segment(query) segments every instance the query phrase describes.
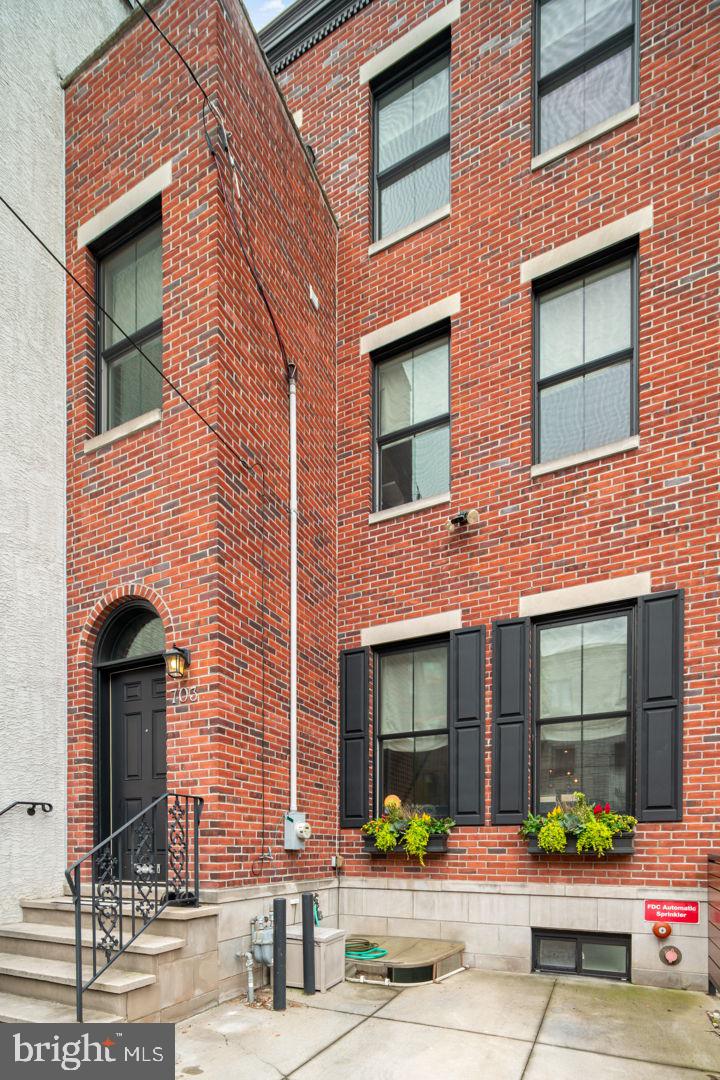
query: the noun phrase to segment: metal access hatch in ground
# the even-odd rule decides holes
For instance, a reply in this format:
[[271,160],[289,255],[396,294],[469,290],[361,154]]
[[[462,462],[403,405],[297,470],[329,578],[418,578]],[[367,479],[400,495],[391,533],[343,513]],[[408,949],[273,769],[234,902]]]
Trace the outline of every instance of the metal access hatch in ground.
[[346,945],[346,979],[359,982],[379,983],[383,985],[416,985],[441,980],[464,969],[462,964],[463,942],[411,937],[399,937],[375,935],[368,939],[356,935],[348,938]]

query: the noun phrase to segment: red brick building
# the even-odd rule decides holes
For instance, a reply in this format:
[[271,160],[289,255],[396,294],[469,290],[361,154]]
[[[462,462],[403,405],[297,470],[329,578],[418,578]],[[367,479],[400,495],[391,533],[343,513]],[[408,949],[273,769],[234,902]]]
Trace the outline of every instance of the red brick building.
[[[720,31],[708,4],[518,0],[505,4],[298,0],[263,32],[264,55],[238,0],[162,0],[137,10],[66,80],[67,210],[68,292],[68,766],[70,862],[102,841],[109,862],[94,857],[90,915],[121,922],[124,888],[147,888],[192,843],[190,824],[173,817],[172,792],[204,799],[198,861],[188,855],[167,895],[202,904],[159,914],[166,952],[118,958],[116,987],[95,982],[92,1001],[128,1018],[175,1019],[245,988],[251,917],[266,913],[272,896],[317,890],[326,922],[362,932],[463,941],[467,965],[518,971],[545,969],[704,989],[708,979],[706,854],[716,843],[720,720],[718,694],[719,302],[717,281]],[[603,857],[534,850],[519,825],[580,793],[639,819],[637,829]],[[421,868],[401,855],[368,854],[359,829],[391,793],[456,821],[446,848]],[[48,946],[71,951],[69,897],[28,904],[36,928],[24,985]],[[125,824],[157,799],[172,819],[163,849]],[[664,963],[650,900],[673,905],[675,963]],[[36,992],[73,995],[71,960]],[[297,510],[293,479],[293,401],[297,406]],[[186,665],[185,678],[166,681],[166,664]],[[297,522],[297,612],[292,546]],[[119,827],[131,846],[105,839]],[[313,836],[296,835],[304,814]]]
[[[194,1002],[233,995],[244,982],[251,914],[263,911],[276,882],[284,893],[329,882],[336,843],[336,639],[335,342],[336,220],[240,3],[170,1],[148,6],[154,20],[196,72],[207,100],[156,28],[139,10],[66,81],[68,264],[90,295],[68,283],[68,471],[69,861],[78,858],[152,800],[174,790],[204,798],[199,866],[203,900],[225,900],[204,943],[206,971],[192,975]],[[282,823],[290,805],[289,384],[296,385],[299,501],[297,806],[312,824],[312,843],[285,851]],[[183,681],[166,680],[163,654],[174,646],[189,650],[190,666]],[[132,1007],[135,1016],[159,1016],[155,999]],[[183,996],[161,990],[161,1003],[174,1006]],[[241,915],[234,901],[245,896],[241,886],[252,887]],[[322,893],[323,908],[332,913],[334,898]],[[94,307],[95,288],[106,315]]]
[[[462,938],[469,964],[517,970],[593,968],[646,983],[706,986],[706,853],[716,842],[720,723],[718,671],[719,296],[717,279],[720,27],[708,3],[609,3],[588,9],[569,0],[516,0],[509,4],[297,1],[260,35],[339,220],[338,291],[338,619],[344,699],[341,703],[341,924],[354,930]],[[530,809],[541,813],[577,790],[639,817],[632,853],[598,858],[530,853],[517,828]],[[363,852],[358,827],[389,792],[448,811],[457,821],[447,852],[419,872],[400,855],[373,859]],[[642,902],[647,898],[698,901],[700,922],[673,931],[683,961],[665,967]],[[478,522],[445,528],[450,516],[474,510]]]

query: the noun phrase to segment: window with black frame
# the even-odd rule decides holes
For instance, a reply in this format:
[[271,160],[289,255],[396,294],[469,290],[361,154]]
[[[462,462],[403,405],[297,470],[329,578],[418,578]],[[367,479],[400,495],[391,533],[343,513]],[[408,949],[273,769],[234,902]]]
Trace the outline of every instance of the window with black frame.
[[584,618],[564,619],[537,625],[535,629],[535,691],[533,695],[535,716],[536,812],[545,814],[558,802],[571,799],[576,792],[583,792],[591,803],[609,803],[614,811],[627,812],[632,801],[629,781],[631,756],[630,749],[632,650],[631,613],[629,609]]
[[536,102],[535,151],[541,153],[560,145],[622,112],[638,99],[637,0],[536,0],[535,54]]
[[615,443],[636,432],[636,337],[637,277],[636,256],[633,251],[588,263],[583,270],[573,269],[535,287],[535,461],[542,463]]
[[622,980],[629,980],[631,969],[630,957],[631,951],[631,935],[613,935],[609,934],[533,929],[532,938],[533,970],[562,973]]
[[395,794],[405,803],[425,807],[439,817],[449,813],[448,744],[448,643],[443,641],[394,649],[377,653],[375,667],[376,689],[376,730],[378,750],[380,804],[388,794]]
[[373,85],[374,111],[375,239],[381,239],[410,225],[448,203],[450,196],[450,65],[449,40],[442,40],[409,65],[405,61],[400,72],[396,70]]
[[133,340],[158,368],[162,368],[162,228],[159,220],[140,231],[120,238],[98,258],[99,293],[102,305],[110,318],[101,316],[99,339],[98,388],[98,430],[108,430],[160,406],[162,401],[162,377],[128,338]]
[[449,335],[442,333],[375,357],[375,392],[377,508],[383,510],[448,492],[450,483],[449,398]]

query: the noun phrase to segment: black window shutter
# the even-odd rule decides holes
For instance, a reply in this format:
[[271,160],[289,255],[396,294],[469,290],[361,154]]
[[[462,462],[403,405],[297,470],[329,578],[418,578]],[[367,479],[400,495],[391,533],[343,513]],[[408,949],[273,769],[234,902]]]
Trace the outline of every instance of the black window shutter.
[[345,828],[360,828],[368,819],[369,724],[368,691],[369,658],[368,649],[363,648],[344,650],[340,656],[340,827]]
[[519,619],[493,623],[493,714],[492,737],[492,823],[499,825],[519,824],[527,815],[528,769],[528,718],[529,620]]
[[485,627],[458,630],[450,635],[450,704],[449,727],[450,771],[450,816],[460,825],[483,825],[484,747],[484,709]]
[[683,613],[683,591],[673,591],[642,596],[638,603],[638,766],[637,817],[641,822],[681,820],[682,768]]

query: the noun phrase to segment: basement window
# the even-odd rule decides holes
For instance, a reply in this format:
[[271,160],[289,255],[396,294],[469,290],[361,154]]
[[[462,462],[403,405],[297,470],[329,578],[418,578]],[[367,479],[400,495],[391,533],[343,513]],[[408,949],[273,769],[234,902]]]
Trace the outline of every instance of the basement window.
[[575,933],[563,931],[533,929],[532,945],[533,971],[560,974],[571,974],[612,979],[630,982],[630,935]]

